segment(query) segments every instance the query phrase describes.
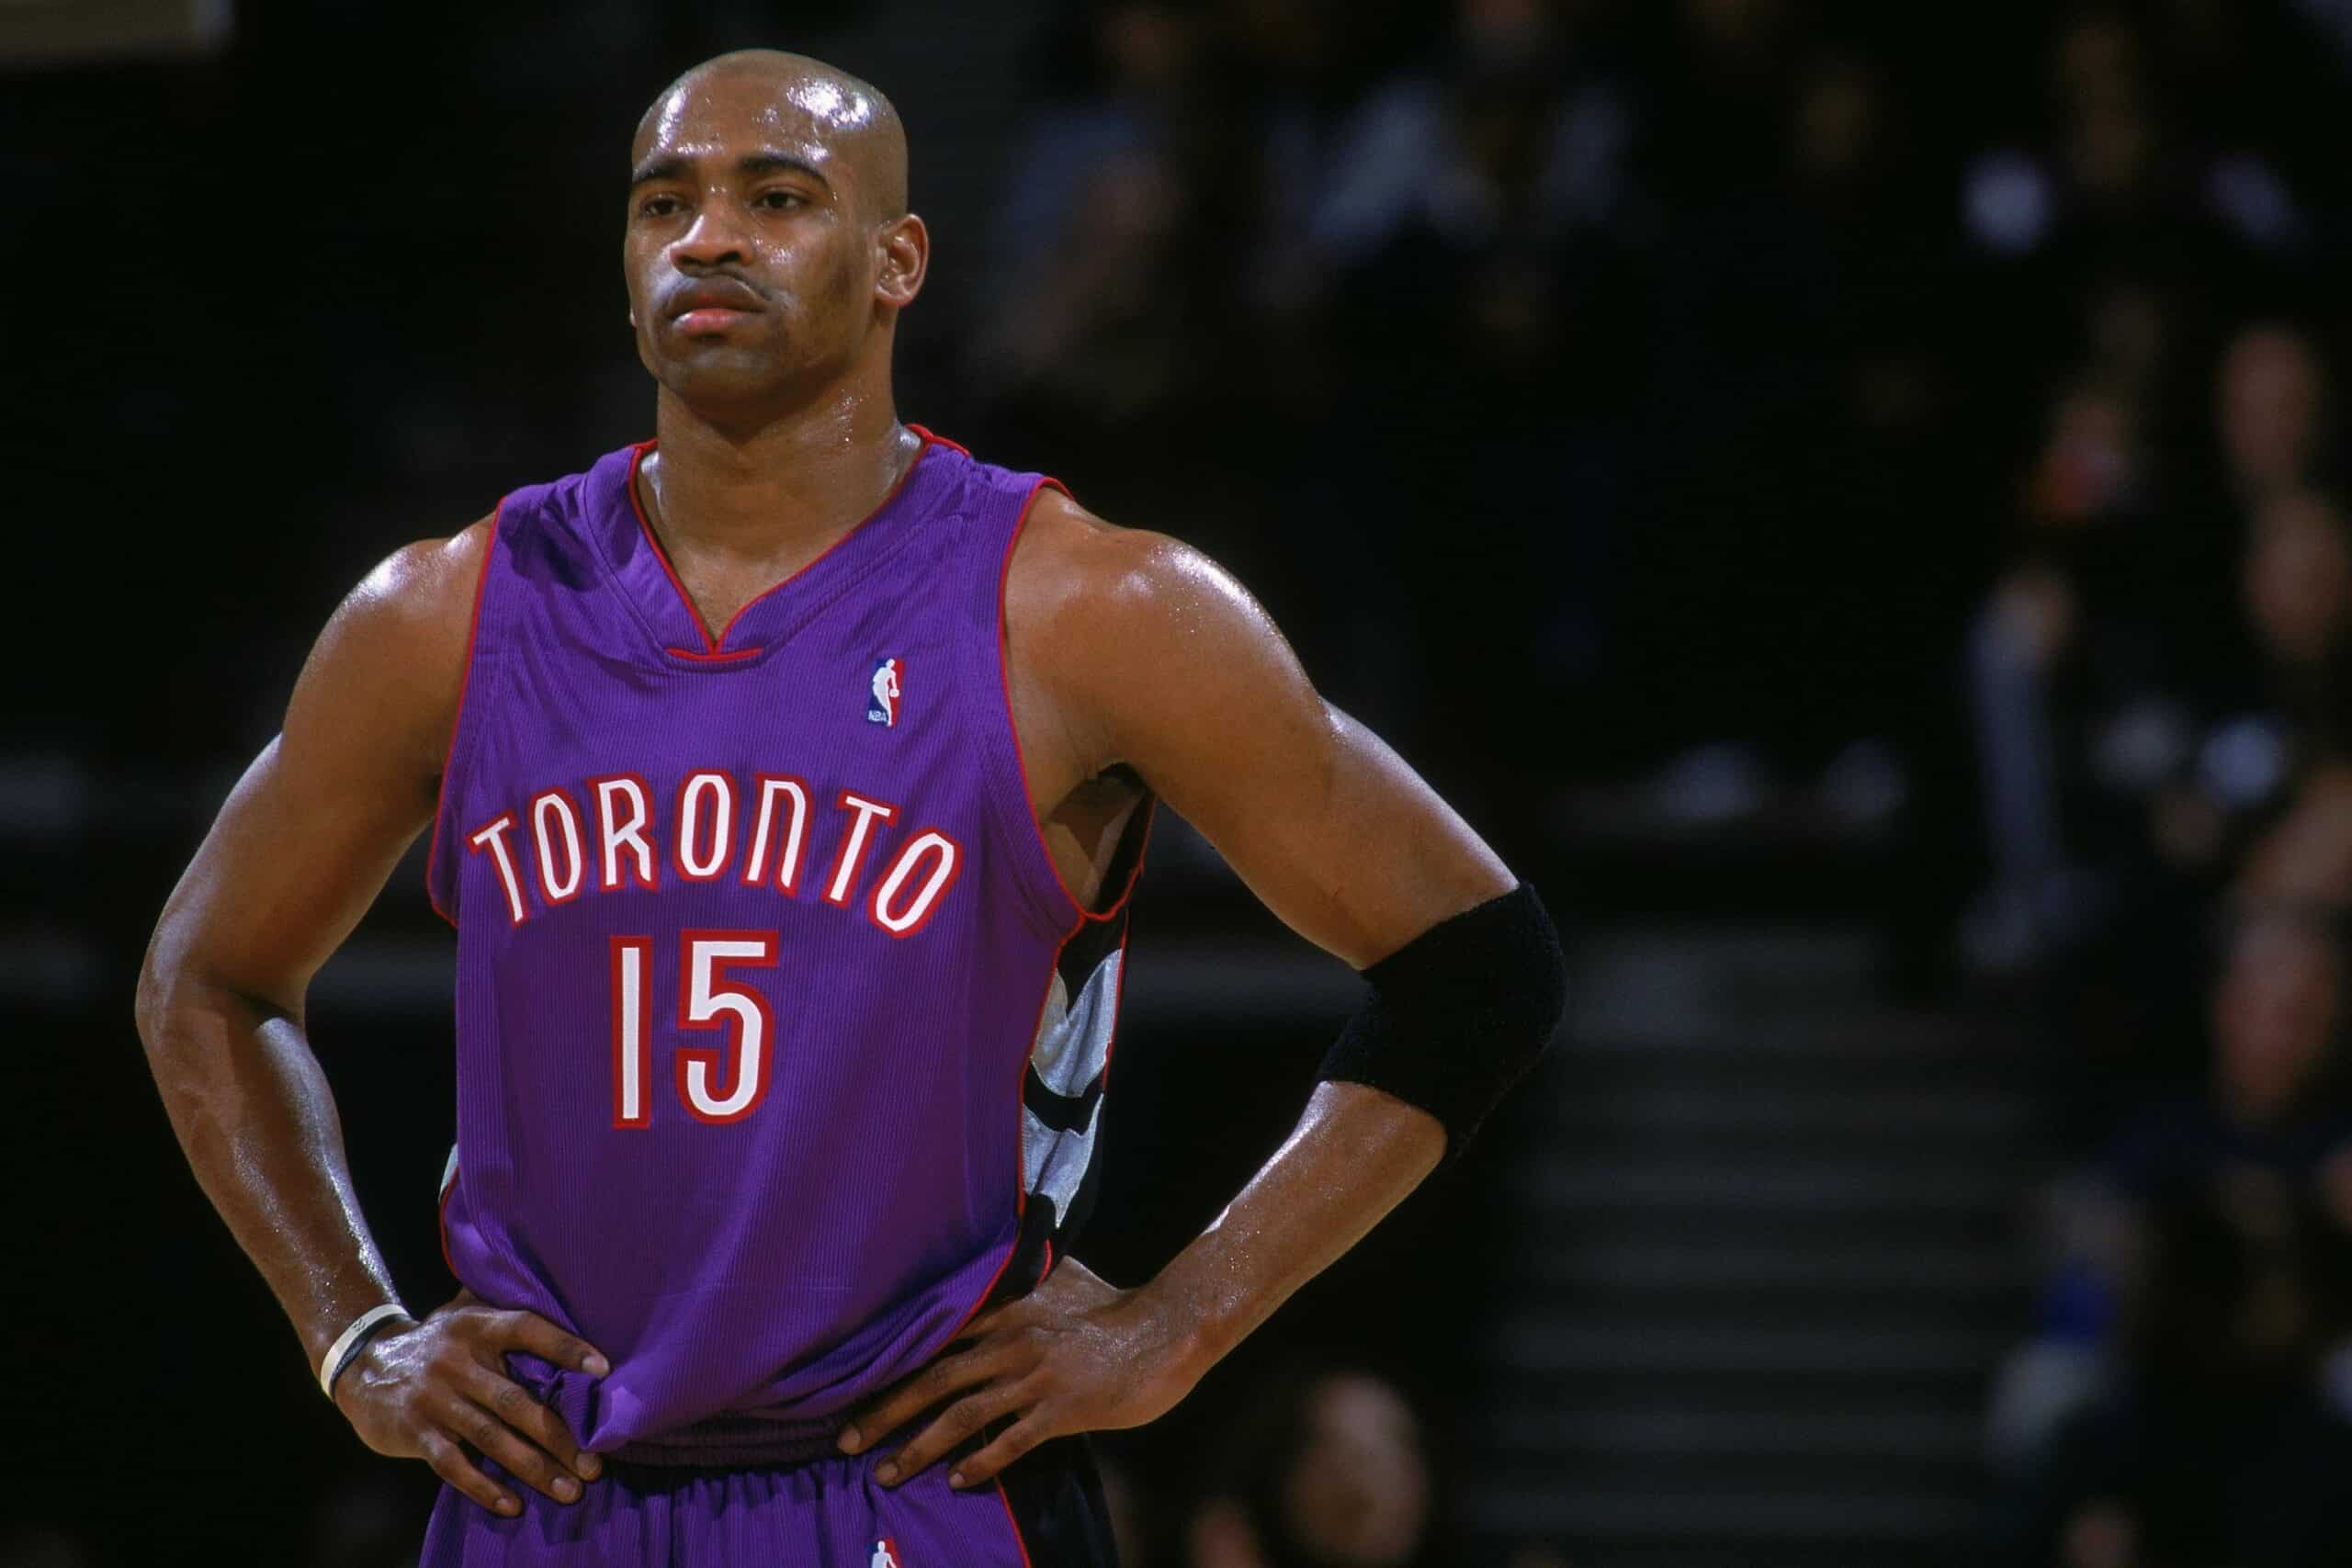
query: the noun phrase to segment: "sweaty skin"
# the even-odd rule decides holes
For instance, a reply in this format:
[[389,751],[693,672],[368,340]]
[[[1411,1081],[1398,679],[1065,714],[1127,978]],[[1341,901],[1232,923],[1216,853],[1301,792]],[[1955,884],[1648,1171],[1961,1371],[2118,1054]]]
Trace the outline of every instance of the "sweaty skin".
[[[655,381],[658,448],[641,466],[641,500],[707,630],[808,561],[878,505],[921,447],[896,417],[888,373],[898,315],[919,293],[928,263],[928,231],[906,206],[906,143],[894,109],[867,84],[804,57],[750,51],[690,71],[649,108],[634,141],[623,257],[637,349]],[[458,703],[488,520],[391,555],[336,609],[299,676],[281,733],[246,770],[162,913],[140,981],[137,1019],[161,1094],[198,1179],[287,1312],[313,1366],[342,1327],[394,1292],[350,1186],[335,1105],[303,1032],[305,990],[432,818]],[[1010,692],[1036,819],[1062,880],[1091,905],[1122,829],[1148,787],[1196,826],[1285,924],[1359,969],[1515,884],[1503,863],[1390,750],[1320,698],[1264,611],[1216,565],[1170,537],[1113,526],[1050,490],[1040,496],[1013,556],[1005,590]],[[1119,1291],[1065,1257],[1030,1295],[984,1314],[931,1365],[869,1405],[842,1438],[848,1452],[896,1436],[883,1480],[911,1474],[989,1427],[989,1441],[955,1462],[959,1484],[979,1484],[1046,1437],[1152,1420],[1300,1286],[1347,1250],[1434,1168],[1445,1140],[1436,1118],[1369,1087],[1324,1082],[1290,1136],[1210,1226],[1145,1286]],[[335,1385],[336,1403],[377,1452],[419,1458],[483,1506],[512,1514],[520,1504],[477,1467],[469,1446],[561,1502],[601,1471],[552,1414],[505,1376],[504,1353],[524,1348],[601,1375],[602,1357],[550,1323],[460,1295],[427,1318],[378,1334]],[[920,1430],[899,1429],[945,1398],[954,1401]]]

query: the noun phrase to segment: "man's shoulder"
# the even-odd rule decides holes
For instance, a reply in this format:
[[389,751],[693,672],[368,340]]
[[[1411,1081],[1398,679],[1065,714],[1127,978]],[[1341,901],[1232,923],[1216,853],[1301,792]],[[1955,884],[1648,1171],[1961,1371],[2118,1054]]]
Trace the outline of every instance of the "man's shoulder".
[[1197,678],[1205,663],[1250,659],[1281,638],[1264,610],[1239,582],[1203,553],[1171,536],[1108,522],[1056,490],[1039,494],[1014,553],[1005,589],[1005,630],[1009,651],[1019,669],[1089,712],[1132,707],[1152,689]]
[[494,513],[447,536],[418,540],[389,554],[341,603],[322,635],[311,661],[322,674],[368,692],[406,694],[426,718],[435,720],[444,706],[453,706],[471,643],[475,612],[497,518]]
[[492,519],[487,516],[448,536],[415,541],[389,554],[344,598],[322,629],[297,682],[285,726],[288,737],[327,735],[347,749],[354,735],[366,736],[365,754],[418,780],[436,779],[461,692],[469,650],[477,591],[491,546]]
[[354,590],[336,615],[390,637],[429,637],[453,629],[462,632],[470,623],[474,602],[497,523],[495,512],[447,536],[417,540],[389,554]]
[[503,533],[513,548],[558,531],[537,526],[547,515],[570,518],[590,503],[589,491],[602,485],[607,503],[615,491],[624,491],[636,457],[652,443],[633,443],[602,454],[585,467],[548,480],[519,486],[504,493],[488,513],[450,536],[419,540],[397,550],[381,561],[345,602],[345,610],[357,608],[396,620],[417,617],[441,622],[458,615],[469,626],[477,592],[482,581],[494,537]]
[[1148,530],[1121,526],[1087,509],[1057,486],[1046,485],[1037,492],[1012,554],[1006,582],[1007,617],[1034,623],[1115,618],[1149,612],[1154,604],[1203,573],[1217,570],[1204,556],[1171,536]]

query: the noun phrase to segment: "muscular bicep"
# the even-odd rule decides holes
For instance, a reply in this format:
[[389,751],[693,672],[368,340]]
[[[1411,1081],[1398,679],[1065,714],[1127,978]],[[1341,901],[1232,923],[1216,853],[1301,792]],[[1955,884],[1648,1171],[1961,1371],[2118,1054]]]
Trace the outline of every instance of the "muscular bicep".
[[1184,546],[1141,534],[1116,542],[1129,558],[1085,622],[1092,649],[1082,699],[1105,751],[1129,766],[1212,842],[1259,897],[1294,930],[1360,967],[1382,958],[1436,922],[1510,889],[1515,880],[1498,858],[1423,780],[1369,729],[1323,701],[1271,618],[1229,575]]
[[1143,775],[1214,844],[1258,897],[1293,929],[1359,967],[1379,960],[1435,923],[1509,890],[1516,879],[1476,835],[1377,735],[1318,698],[1311,698],[1313,738],[1285,755],[1261,750],[1248,719],[1231,727],[1232,764],[1179,743],[1156,747],[1159,758],[1136,764]]
[[462,677],[475,574],[488,535],[480,525],[453,539],[414,546],[390,558],[340,606],[310,654],[288,705],[284,728],[240,778],[164,909],[150,968],[173,967],[298,1013],[307,981],[364,915],[409,845],[432,820],[443,758]]

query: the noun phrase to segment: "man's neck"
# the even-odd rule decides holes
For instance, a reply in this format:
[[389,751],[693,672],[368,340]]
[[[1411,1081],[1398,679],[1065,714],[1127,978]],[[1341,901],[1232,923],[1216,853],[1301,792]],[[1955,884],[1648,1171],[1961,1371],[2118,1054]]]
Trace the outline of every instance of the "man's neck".
[[730,431],[698,413],[664,389],[657,406],[657,446],[639,468],[642,499],[666,546],[673,552],[760,559],[814,554],[881,505],[921,448],[921,439],[899,426],[890,400],[851,389],[744,433]]

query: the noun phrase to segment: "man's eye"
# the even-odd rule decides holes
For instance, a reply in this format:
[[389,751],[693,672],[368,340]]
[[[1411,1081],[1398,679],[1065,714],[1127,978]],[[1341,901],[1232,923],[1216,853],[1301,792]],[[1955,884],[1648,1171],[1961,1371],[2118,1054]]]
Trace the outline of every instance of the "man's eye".
[[785,209],[802,203],[805,198],[796,192],[786,190],[771,190],[761,194],[757,199],[758,205],[770,209]]
[[640,205],[639,210],[642,215],[650,217],[661,217],[669,215],[680,209],[680,204],[675,197],[664,195],[648,197]]

